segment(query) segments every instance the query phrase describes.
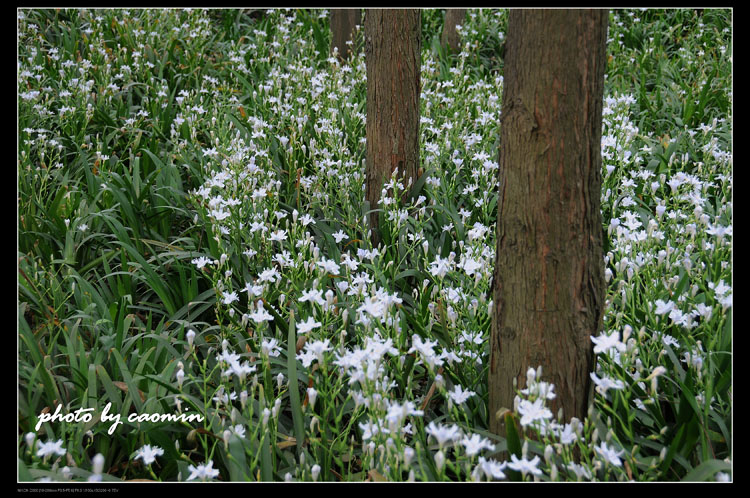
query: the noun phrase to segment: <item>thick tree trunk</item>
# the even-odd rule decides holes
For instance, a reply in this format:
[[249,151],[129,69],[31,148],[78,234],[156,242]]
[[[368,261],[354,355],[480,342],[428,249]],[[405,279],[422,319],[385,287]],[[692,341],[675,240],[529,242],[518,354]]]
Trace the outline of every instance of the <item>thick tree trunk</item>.
[[349,41],[355,42],[355,27],[361,24],[361,18],[362,14],[360,9],[331,9],[330,14],[331,44],[330,51],[332,56],[336,47],[338,48],[338,56],[343,60],[348,59],[351,54],[358,51],[357,47],[353,44],[346,43]]
[[[417,10],[387,9],[370,9],[365,14],[365,49],[367,73],[366,170],[366,199],[370,204],[370,209],[377,209],[383,184],[387,182],[394,170],[398,169],[399,176],[404,175],[405,181],[416,180],[419,163],[419,116],[421,56],[421,12]],[[370,226],[373,232],[373,243],[377,244],[380,239],[377,228],[378,212],[370,215]]]
[[525,387],[527,369],[543,366],[543,380],[555,384],[556,399],[552,403],[553,415],[561,408],[566,421],[574,416],[583,419],[587,412],[590,377],[594,362],[590,335],[596,334],[601,324],[605,288],[603,274],[601,196],[601,137],[603,82],[606,63],[607,10],[510,10],[508,26],[502,108],[496,260],[489,382],[490,427],[493,432],[504,435],[504,423],[495,416],[501,408],[512,409],[516,390]]
[[459,52],[461,48],[460,43],[460,37],[456,29],[456,25],[463,25],[465,20],[467,9],[446,9],[445,19],[441,39],[441,43],[443,47],[450,50],[455,53]]

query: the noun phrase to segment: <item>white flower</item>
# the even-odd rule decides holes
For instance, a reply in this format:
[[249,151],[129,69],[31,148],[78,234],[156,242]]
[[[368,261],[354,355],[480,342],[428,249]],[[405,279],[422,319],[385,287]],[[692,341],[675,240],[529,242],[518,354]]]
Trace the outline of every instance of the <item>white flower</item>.
[[302,222],[303,226],[306,226],[312,223],[312,224],[316,224],[316,223],[312,217],[308,214],[304,214],[301,218],[300,216],[300,221]]
[[482,269],[483,265],[472,258],[468,257],[464,257],[459,267],[461,267],[468,276],[474,275],[477,271]]
[[618,379],[613,381],[611,378],[605,377],[600,378],[592,371],[590,375],[596,386],[596,391],[604,395],[606,394],[607,390],[612,389],[618,389],[616,390],[624,389],[624,382]]
[[[244,363],[240,364],[238,360],[238,355],[227,355],[225,359],[229,362],[229,368],[221,374],[227,377],[231,377],[232,374],[237,375],[243,382],[249,373],[250,374],[256,371],[256,366],[251,366],[249,362],[245,361]],[[278,356],[279,352],[274,350],[267,353],[271,356]],[[266,346],[265,342],[263,346]]]
[[147,444],[143,446],[138,450],[134,460],[136,460],[140,458],[145,465],[149,465],[155,461],[157,456],[160,456],[164,454],[164,450],[161,448],[156,446],[152,447],[153,446]]
[[208,264],[213,264],[213,262],[210,258],[204,257],[200,257],[192,260],[191,262],[196,265],[199,270],[201,269]]
[[588,480],[592,479],[592,474],[587,468],[582,465],[572,462],[568,464],[567,468],[576,475],[579,482],[582,478]]
[[273,321],[273,316],[265,310],[263,305],[263,301],[259,301],[257,310],[249,315],[249,316],[255,323],[260,324],[266,321]]
[[413,402],[407,401],[402,404],[394,401],[386,401],[388,404],[388,409],[385,418],[387,420],[389,428],[393,433],[398,433],[404,421],[406,416],[423,416],[424,412],[421,410],[417,410]]
[[45,457],[48,455],[56,454],[62,456],[66,454],[66,449],[62,448],[63,442],[62,438],[61,440],[55,441],[50,441],[43,443],[40,441],[37,442],[37,457]]
[[489,439],[483,438],[477,434],[473,434],[470,438],[467,436],[464,437],[461,442],[464,446],[466,450],[466,454],[469,456],[473,456],[479,453],[483,449],[493,450],[494,446]]
[[316,328],[321,327],[321,322],[315,321],[312,317],[308,317],[308,318],[305,322],[301,322],[297,324],[297,334],[305,334]]
[[475,392],[468,390],[464,391],[461,385],[455,384],[453,391],[449,391],[448,393],[453,402],[457,404],[461,404],[465,402],[468,398],[476,394]]
[[223,298],[222,300],[223,304],[229,305],[238,300],[239,300],[239,298],[236,292],[229,292],[231,293],[224,292],[223,294]]
[[536,456],[531,460],[527,460],[524,456],[520,461],[514,453],[511,457],[511,462],[506,465],[513,470],[521,472],[524,477],[529,473],[538,476],[542,475],[542,471],[538,467],[540,460],[540,456]]
[[425,431],[436,439],[441,448],[447,443],[455,441],[460,437],[460,428],[455,425],[445,426],[447,425],[437,425],[433,422],[430,422]]
[[655,313],[659,315],[663,315],[669,313],[675,306],[673,302],[671,301],[664,302],[663,300],[656,300],[656,306]]
[[608,335],[603,332],[597,337],[591,337],[591,341],[595,344],[594,351],[595,354],[605,353],[612,348],[616,348],[618,351],[622,352],[626,350],[626,346],[619,339],[619,332],[616,331],[609,335]]
[[435,261],[431,262],[430,265],[431,267],[429,271],[434,276],[442,278],[446,275],[448,271],[452,270],[454,263],[448,259],[444,259],[437,255]]
[[281,279],[279,272],[274,268],[269,268],[271,269],[266,269],[261,272],[258,277],[258,281],[262,283],[263,282],[276,282]]
[[322,268],[325,272],[333,274],[337,276],[341,267],[333,261],[322,257],[321,261],[317,262],[317,265]]
[[431,368],[442,365],[443,361],[437,356],[433,349],[437,344],[437,340],[433,341],[428,340],[424,341],[415,333],[412,338],[413,342],[413,346],[408,351],[408,353],[419,352],[421,357],[426,361]]
[[478,461],[477,468],[483,472],[485,476],[495,479],[503,479],[506,477],[503,471],[507,464],[506,462],[500,463],[495,460],[485,460],[484,457],[480,456]]
[[310,342],[305,344],[305,348],[306,352],[315,356],[319,363],[323,363],[323,353],[333,350],[328,339],[323,340],[325,341],[318,341]]
[[517,410],[521,417],[520,421],[521,425],[525,427],[533,423],[538,420],[542,420],[552,418],[552,414],[550,410],[544,406],[544,399],[536,399],[533,403],[526,400],[521,400]]
[[336,243],[340,243],[342,240],[347,239],[350,237],[342,231],[344,230],[340,230],[337,232],[332,234],[336,242]]
[[304,367],[308,368],[316,358],[315,354],[307,349],[301,353],[296,355],[296,358],[301,361]]
[[559,433],[559,439],[561,443],[567,445],[571,444],[576,441],[578,437],[577,434],[573,428],[572,424],[568,423],[562,429]]
[[269,339],[265,339],[262,341],[261,348],[262,354],[267,356],[278,357],[280,354],[280,346],[278,340],[274,338]]
[[380,427],[377,423],[373,423],[370,419],[365,423],[359,423],[359,426],[362,431],[362,440],[366,441],[370,439],[374,436],[380,433],[388,434],[389,430],[385,428]]
[[357,310],[361,315],[363,311],[366,312],[370,315],[376,318],[382,317],[385,312],[385,308],[384,304],[381,300],[376,297],[371,296],[367,296],[363,303]]
[[219,471],[214,469],[213,468],[213,461],[208,461],[210,462],[203,464],[199,464],[197,467],[189,464],[188,469],[191,473],[187,479],[188,481],[196,479],[200,479],[202,481],[206,481],[214,478],[219,475]]
[[285,231],[283,230],[277,230],[279,231],[272,232],[270,235],[270,240],[273,241],[283,241],[287,239],[287,235]]
[[302,291],[302,296],[297,300],[300,302],[313,302],[318,304],[322,306],[325,304],[325,299],[323,298],[323,294],[322,290],[314,289],[310,289],[309,291],[307,290]]
[[599,447],[595,447],[596,452],[604,459],[604,461],[618,467],[622,465],[622,463],[619,457],[625,453],[625,451],[621,450],[618,452],[613,449],[615,448],[609,448],[606,442],[602,441]]
[[666,346],[670,346],[674,348],[679,348],[680,344],[675,338],[670,335],[664,333],[661,337],[662,343]]

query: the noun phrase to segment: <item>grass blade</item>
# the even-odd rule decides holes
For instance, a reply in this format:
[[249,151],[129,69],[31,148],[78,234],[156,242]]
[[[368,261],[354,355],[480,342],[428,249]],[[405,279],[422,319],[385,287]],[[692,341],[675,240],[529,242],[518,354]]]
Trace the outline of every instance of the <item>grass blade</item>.
[[297,370],[295,322],[294,312],[293,309],[290,313],[288,332],[287,355],[287,373],[289,380],[289,395],[292,413],[295,436],[297,444],[297,455],[301,454],[305,436],[304,421],[300,398]]

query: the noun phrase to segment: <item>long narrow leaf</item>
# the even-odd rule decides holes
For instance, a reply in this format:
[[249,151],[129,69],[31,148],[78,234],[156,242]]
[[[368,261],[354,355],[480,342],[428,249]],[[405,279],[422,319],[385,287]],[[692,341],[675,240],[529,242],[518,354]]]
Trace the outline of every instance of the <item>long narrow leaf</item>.
[[296,348],[296,340],[294,310],[293,309],[290,313],[288,332],[287,353],[287,373],[289,380],[289,393],[295,436],[297,444],[297,455],[301,454],[305,434],[303,413],[301,405],[297,371]]

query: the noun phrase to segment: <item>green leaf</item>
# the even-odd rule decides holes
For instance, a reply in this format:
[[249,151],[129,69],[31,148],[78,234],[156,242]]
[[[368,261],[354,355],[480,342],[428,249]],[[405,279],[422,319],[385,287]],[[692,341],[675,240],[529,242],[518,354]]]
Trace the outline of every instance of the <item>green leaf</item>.
[[661,466],[661,474],[665,475],[677,451],[678,447],[682,444],[683,436],[685,432],[685,426],[681,425],[678,430],[676,435],[672,441],[670,445],[664,460]]
[[[112,402],[112,408],[108,414],[113,415],[120,412],[122,408],[123,401],[119,394],[118,390],[114,385],[110,377],[105,368],[101,365],[96,365],[96,372],[104,387],[110,402]],[[105,406],[107,403],[103,403]]]
[[17,459],[18,475],[18,481],[23,482],[30,482],[34,480],[32,476],[24,463],[20,458]]
[[129,370],[120,353],[117,349],[113,349],[111,352],[115,358],[119,368],[122,377],[128,388],[128,392],[136,407],[138,413],[141,413],[143,408],[142,403],[143,403],[139,394],[139,390],[130,374]]
[[[162,301],[169,315],[175,314],[176,309],[168,284],[154,271],[153,266],[148,263],[135,247],[131,246],[129,237],[124,241],[122,237],[123,233],[121,224],[117,220],[105,218],[108,224],[113,227],[113,231],[119,232],[119,239],[118,243],[124,247],[130,255],[139,265],[144,275],[142,277],[145,281],[154,291]],[[116,230],[119,226],[120,230]]]
[[271,451],[271,444],[270,440],[271,434],[269,431],[264,431],[261,443],[261,480],[267,482],[273,481],[273,463]]
[[291,309],[290,314],[288,330],[287,357],[287,373],[289,380],[289,394],[298,455],[301,454],[305,434],[304,421],[300,398],[297,370],[296,349],[296,340],[294,311]]
[[96,377],[96,367],[93,363],[88,366],[88,381],[87,394],[88,398],[84,403],[83,407],[96,408],[97,404],[97,395],[98,391]]
[[[517,428],[514,414],[509,411],[505,413],[504,417],[506,432],[507,447],[510,454],[515,455],[518,459],[522,458],[522,448],[521,437]],[[508,470],[508,474],[511,481],[518,481],[522,480],[522,476],[518,471]]]
[[228,462],[228,467],[231,481],[249,481],[249,477],[251,473],[248,467],[246,457],[244,445],[240,439],[236,434],[232,434],[229,439],[229,453],[227,458]]
[[684,477],[682,479],[683,482],[700,482],[707,481],[709,478],[714,477],[717,472],[730,472],[732,467],[730,463],[715,459],[711,459],[703,462],[691,471]]

